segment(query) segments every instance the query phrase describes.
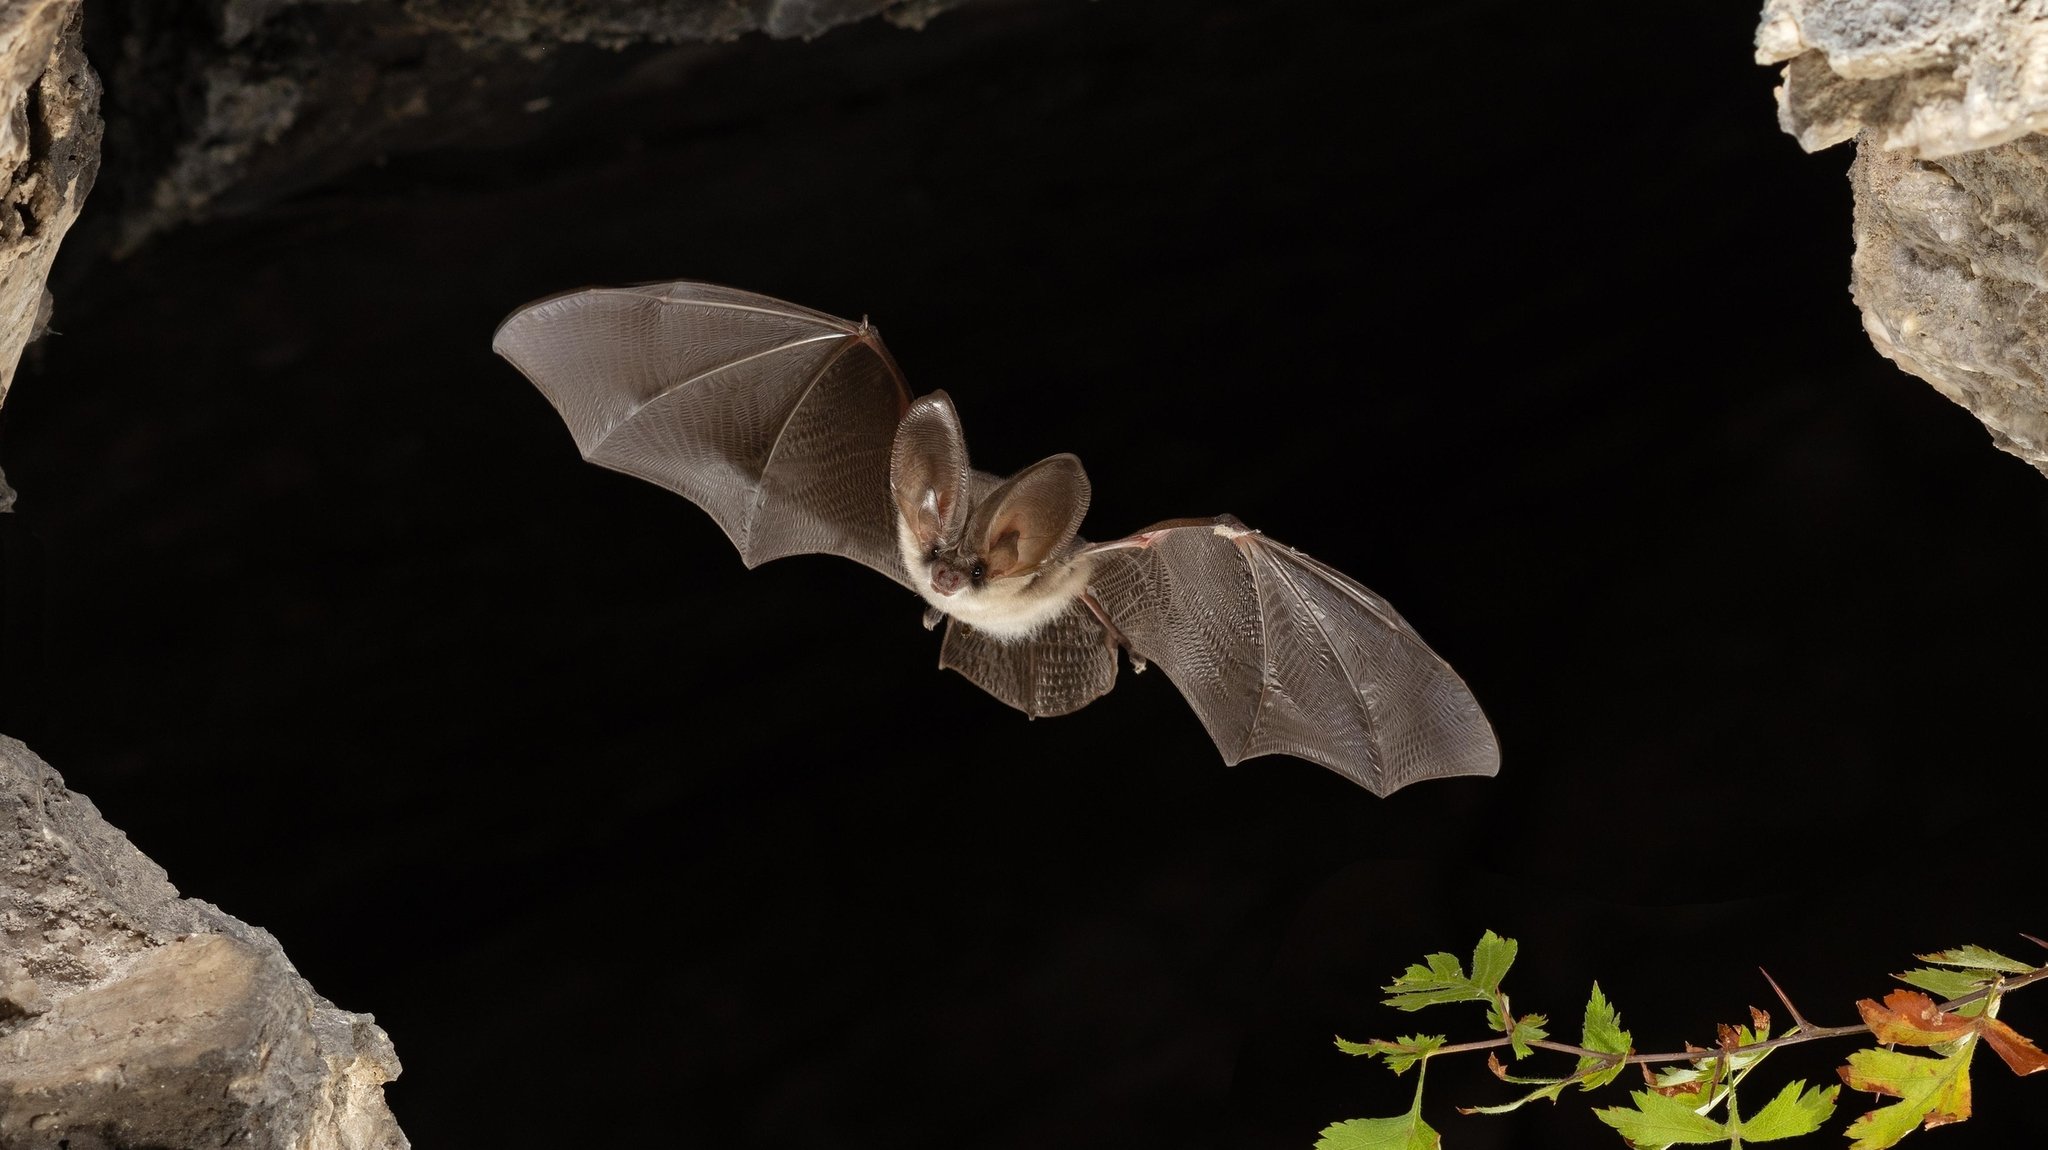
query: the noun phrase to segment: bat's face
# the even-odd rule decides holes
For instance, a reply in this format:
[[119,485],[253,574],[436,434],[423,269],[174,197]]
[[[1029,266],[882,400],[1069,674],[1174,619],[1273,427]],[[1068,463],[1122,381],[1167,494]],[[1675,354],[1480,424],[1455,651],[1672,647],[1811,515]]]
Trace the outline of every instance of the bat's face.
[[[934,542],[913,560],[913,577],[924,580],[931,592],[947,600],[963,594],[979,597],[987,587],[987,563],[982,556],[963,550],[957,540],[950,543],[942,540]],[[912,549],[923,545],[906,523],[902,534],[908,537]]]
[[1051,558],[1026,569],[996,568],[986,548],[968,545],[968,540],[926,542],[917,532],[910,519],[899,517],[898,536],[905,567],[927,604],[999,639],[1027,640],[1086,589],[1089,561]]
[[1069,561],[1067,554],[1088,501],[1088,481],[1072,455],[1052,456],[1001,482],[971,471],[956,411],[942,391],[914,402],[898,426],[891,454],[891,493],[897,514],[899,549],[912,583],[931,606],[1001,639],[1027,639],[1086,588],[1086,565]]

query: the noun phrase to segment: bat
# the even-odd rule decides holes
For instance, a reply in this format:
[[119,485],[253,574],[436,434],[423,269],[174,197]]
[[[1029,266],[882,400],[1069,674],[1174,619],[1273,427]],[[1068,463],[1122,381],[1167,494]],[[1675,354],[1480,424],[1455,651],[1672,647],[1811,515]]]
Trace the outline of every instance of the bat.
[[1493,730],[1464,682],[1385,600],[1333,569],[1226,516],[1167,520],[1122,538],[1091,544],[1077,535],[1092,489],[1077,457],[1056,454],[1005,478],[972,469],[957,408],[942,390],[915,399],[875,328],[746,291],[692,281],[568,292],[526,304],[499,325],[492,345],[558,409],[585,460],[657,483],[696,503],[719,524],[749,568],[794,553],[836,554],[879,571],[922,597],[926,629],[946,623],[939,662],[1032,718],[1071,713],[1113,688],[1122,651],[1136,672],[1155,664],[1176,685],[1228,763],[1279,753],[1322,764],[1381,796],[1423,778],[1496,774],[1500,755]]

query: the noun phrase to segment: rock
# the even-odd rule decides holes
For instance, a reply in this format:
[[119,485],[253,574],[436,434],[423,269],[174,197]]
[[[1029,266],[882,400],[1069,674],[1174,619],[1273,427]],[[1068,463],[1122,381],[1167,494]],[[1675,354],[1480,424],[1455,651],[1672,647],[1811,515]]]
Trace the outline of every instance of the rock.
[[[113,80],[115,215],[109,247],[127,253],[166,227],[253,209],[392,155],[450,146],[476,147],[521,138],[537,114],[662,76],[681,77],[752,32],[775,38],[807,38],[877,15],[912,29],[962,0],[697,0],[411,0],[396,4],[337,4],[320,0],[209,0],[195,5],[135,5],[96,12],[95,48]],[[646,51],[622,60],[620,52],[683,45],[686,59],[650,69]]]
[[1999,147],[1950,156],[1937,163],[1861,145],[1850,173],[1855,196],[1855,253],[1852,260],[1852,289],[1866,329],[1879,351],[1977,415],[1999,447],[2048,474],[2048,303],[2042,295],[2048,277],[2048,138],[2033,134]]
[[100,160],[99,84],[82,51],[79,0],[25,0],[0,4],[0,164],[9,173],[0,210],[0,404],[4,401],[23,347],[47,326],[51,303],[44,284],[57,251],[94,182]]
[[2038,300],[2048,269],[2048,149],[2036,132],[2048,125],[2048,0],[1767,0],[1756,42],[1759,63],[1787,62],[1778,96],[1781,126],[1810,151],[1855,138],[1858,158],[1852,166],[1856,248],[1852,263],[1852,291],[1876,349],[1977,415],[1999,447],[2048,472],[2048,312]]
[[0,933],[0,1146],[21,1150],[222,1145],[313,1150],[398,1150],[409,1145],[384,1103],[381,1087],[401,1070],[389,1039],[370,1017],[340,1010],[311,990],[270,935],[200,901],[180,898],[164,872],[104,821],[90,801],[68,790],[57,773],[17,741],[0,735]]
[[1778,95],[1781,125],[1811,151],[1847,140],[1865,128],[1873,132],[1879,147],[1933,158],[1994,146],[2048,126],[2048,0],[1767,0],[1756,42],[1758,63],[1789,62]]

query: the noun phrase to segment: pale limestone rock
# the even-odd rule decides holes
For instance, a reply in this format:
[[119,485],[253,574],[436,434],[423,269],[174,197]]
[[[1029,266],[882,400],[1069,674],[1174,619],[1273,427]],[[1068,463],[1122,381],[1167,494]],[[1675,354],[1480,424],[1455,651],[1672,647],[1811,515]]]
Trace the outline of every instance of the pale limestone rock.
[[1809,150],[1832,146],[1868,128],[1882,148],[1934,158],[1997,145],[2048,127],[2048,0],[1767,0],[1757,38],[1757,61],[1764,64],[1788,62],[1778,96],[1781,125]]
[[0,164],[10,171],[17,170],[28,157],[30,145],[26,96],[45,70],[65,25],[77,9],[79,0],[0,0],[0,100],[8,112],[0,122]]
[[197,900],[181,899],[164,874],[20,742],[0,736],[0,995],[0,1145],[12,1150],[231,1145],[263,1150],[401,1150],[408,1145],[383,1101],[382,1086],[400,1071],[390,1040],[369,1016],[341,1011],[312,991],[271,936]]
[[1856,244],[1851,287],[1867,330],[1879,351],[1977,415],[1998,446],[2048,473],[2048,311],[2039,300],[2048,269],[2048,147],[2036,132],[2048,126],[2048,0],[1767,0],[1756,41],[1759,63],[1787,62],[1778,95],[1781,126],[1810,151],[1855,137],[1859,156],[1852,168]]
[[1855,194],[1856,251],[1852,260],[1852,288],[1866,327],[1878,350],[1978,416],[1999,446],[2048,473],[2048,295],[2048,271],[2048,137],[2033,134],[2005,145],[1930,162],[1863,146],[1850,172]]
[[50,303],[44,284],[59,245],[76,217],[98,169],[101,126],[98,116],[99,82],[85,61],[81,45],[78,0],[0,0],[0,169],[8,173],[0,189],[0,303],[0,403],[4,403],[22,348],[47,325]]

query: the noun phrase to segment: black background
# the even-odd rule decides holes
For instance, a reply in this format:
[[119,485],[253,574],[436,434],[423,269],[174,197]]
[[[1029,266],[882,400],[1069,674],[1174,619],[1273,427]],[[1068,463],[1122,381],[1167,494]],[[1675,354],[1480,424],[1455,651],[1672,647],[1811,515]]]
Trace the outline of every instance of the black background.
[[[2042,932],[2036,838],[2048,486],[1957,408],[1871,350],[1849,297],[1848,149],[1807,157],[1778,129],[1749,5],[1048,2],[954,11],[918,34],[878,24],[710,55],[575,48],[622,79],[559,92],[518,141],[404,154],[251,215],[174,232],[118,263],[80,247],[59,272],[58,336],[34,348],[4,412],[15,626],[5,720],[192,894],[273,931],[320,992],[386,1026],[407,1068],[387,1097],[416,1145],[1308,1146],[1329,1121],[1405,1110],[1412,1082],[1336,1052],[1328,1039],[1435,1030],[1481,1037],[1476,1009],[1408,1017],[1377,1006],[1378,986],[1428,950],[1467,952],[1487,927],[1523,940],[1509,989],[1567,1039],[1597,978],[1644,1049],[1672,1049],[1771,1001],[1761,964],[1821,1023],[1843,1022],[1916,952],[1972,941],[2031,956],[2018,931]],[[850,563],[800,557],[747,573],[709,518],[662,490],[582,464],[546,401],[487,349],[494,323],[524,299],[579,285],[677,278],[720,280],[879,324],[916,390],[949,389],[986,470],[1074,450],[1095,481],[1088,535],[1227,510],[1383,592],[1466,677],[1500,731],[1501,777],[1424,784],[1381,801],[1314,765],[1272,758],[1226,769],[1168,682],[1149,674],[1071,718],[1029,723],[946,672],[906,593]],[[1452,1146],[1619,1145],[1578,1098],[1511,1118],[1457,1117],[1450,1106],[1507,1097],[1471,1059],[1434,1068],[1427,1111]],[[2039,1143],[2039,1091],[1984,1058],[1970,1125],[1914,1138],[1957,1148]],[[1840,1046],[1785,1053],[1759,1079],[1830,1079]],[[2022,994],[2005,1017],[2047,1031],[2048,1013]]]

